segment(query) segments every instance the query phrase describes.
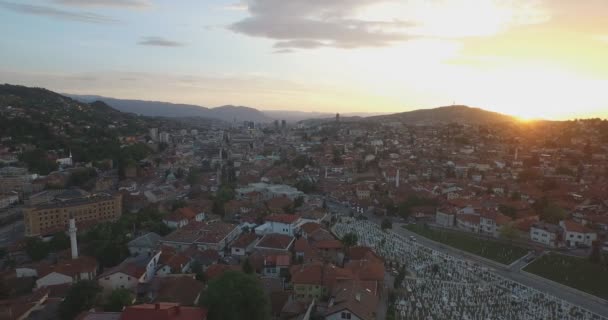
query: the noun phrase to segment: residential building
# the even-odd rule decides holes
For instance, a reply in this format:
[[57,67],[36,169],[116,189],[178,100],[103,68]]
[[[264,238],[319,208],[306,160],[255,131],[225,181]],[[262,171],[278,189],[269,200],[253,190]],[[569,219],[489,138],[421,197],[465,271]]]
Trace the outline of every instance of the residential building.
[[142,254],[146,255],[156,251],[159,245],[159,241],[161,238],[161,236],[153,232],[148,233],[143,235],[128,242],[127,246],[131,255],[136,256]]
[[563,230],[560,226],[543,222],[536,222],[531,225],[530,230],[530,239],[535,242],[554,248],[559,246],[562,239],[562,234]]
[[597,238],[597,233],[589,228],[570,220],[564,220],[559,222],[564,231],[564,238],[565,244],[569,247],[590,247]]
[[24,215],[25,235],[29,237],[47,235],[66,229],[69,217],[73,216],[79,226],[90,226],[99,223],[109,221],[116,221],[122,213],[122,196],[119,192],[115,194],[102,193],[64,200],[55,199],[53,202],[31,206],[24,209]]
[[455,222],[455,213],[449,208],[441,208],[443,209],[438,209],[436,212],[435,223],[443,227],[453,227]]
[[161,253],[159,250],[156,254],[148,256],[140,256],[127,259],[117,266],[109,269],[98,277],[98,283],[105,291],[109,291],[120,288],[128,289],[135,292],[139,284],[147,283],[153,279],[158,266]]

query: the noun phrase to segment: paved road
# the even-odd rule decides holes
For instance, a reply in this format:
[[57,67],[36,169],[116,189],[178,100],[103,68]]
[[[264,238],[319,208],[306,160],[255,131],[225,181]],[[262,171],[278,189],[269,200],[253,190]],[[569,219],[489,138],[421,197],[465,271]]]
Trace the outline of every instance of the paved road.
[[521,260],[510,268],[505,266],[501,266],[478,257],[444,245],[436,243],[406,229],[402,228],[402,224],[393,223],[393,231],[406,237],[415,236],[418,242],[426,246],[453,256],[478,263],[503,277],[520,283],[527,286],[552,295],[576,305],[580,306],[600,315],[604,316],[608,315],[608,301],[599,302],[577,293],[565,289],[563,286],[557,285],[549,281],[541,280],[521,272],[518,268],[521,264]]

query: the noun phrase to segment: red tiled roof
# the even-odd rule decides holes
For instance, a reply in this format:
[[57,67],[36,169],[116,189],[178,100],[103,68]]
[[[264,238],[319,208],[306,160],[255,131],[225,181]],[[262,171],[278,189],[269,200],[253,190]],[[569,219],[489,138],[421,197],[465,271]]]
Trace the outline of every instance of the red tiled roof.
[[315,231],[321,228],[321,225],[317,223],[311,222],[307,222],[301,226],[301,228],[305,233],[310,234]]
[[97,268],[97,262],[95,258],[85,256],[81,256],[76,259],[62,260],[58,261],[56,265],[42,264],[37,267],[38,278],[41,278],[49,274],[54,272],[62,274],[73,277],[77,274],[82,273],[94,273]]
[[564,230],[569,232],[586,233],[593,233],[594,231],[589,228],[570,220],[564,220],[563,223]]
[[230,270],[235,271],[241,271],[241,266],[239,265],[235,266],[231,265],[219,264],[216,264],[209,266],[205,272],[206,275],[208,280],[210,280],[220,276],[225,272]]
[[338,240],[332,239],[334,240],[322,240],[315,243],[314,244],[315,247],[319,249],[340,249],[343,247],[342,243]]
[[294,239],[294,238],[286,235],[278,234],[267,234],[257,243],[256,247],[268,248],[275,249],[287,249]]
[[253,233],[244,233],[237,240],[236,239],[232,245],[232,247],[240,248],[244,248],[248,246],[252,243],[257,239],[256,235]]
[[175,303],[158,303],[154,304],[145,304],[130,306],[125,309],[122,314],[120,320],[139,320],[143,319],[148,320],[205,320],[207,313],[205,309],[197,307],[185,307]]
[[176,210],[175,212],[178,212],[183,217],[189,220],[191,220],[195,218],[196,217],[196,213],[192,208],[188,207],[184,207]]

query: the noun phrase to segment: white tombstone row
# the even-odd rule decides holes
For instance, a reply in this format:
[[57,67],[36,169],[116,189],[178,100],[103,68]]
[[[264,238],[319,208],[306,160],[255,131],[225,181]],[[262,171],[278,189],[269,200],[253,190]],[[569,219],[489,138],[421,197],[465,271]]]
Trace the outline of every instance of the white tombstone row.
[[468,319],[475,320],[498,319],[519,319],[542,320],[547,319],[608,320],[608,318],[596,314],[553,296],[502,277],[472,262],[466,261],[423,246],[407,238],[392,232],[385,232],[376,224],[369,221],[343,217],[341,221],[332,227],[333,232],[340,238],[350,232],[357,234],[359,245],[371,247],[384,258],[387,264],[405,266],[408,273],[400,287],[405,289],[400,290],[396,310],[396,318],[401,319]]

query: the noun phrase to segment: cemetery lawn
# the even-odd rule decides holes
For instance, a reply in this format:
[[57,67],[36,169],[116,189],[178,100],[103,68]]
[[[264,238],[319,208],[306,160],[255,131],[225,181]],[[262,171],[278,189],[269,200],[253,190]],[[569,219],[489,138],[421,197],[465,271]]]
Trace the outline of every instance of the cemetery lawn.
[[527,254],[528,250],[525,248],[486,239],[481,239],[461,232],[441,230],[435,230],[421,225],[411,224],[403,227],[424,237],[464,251],[507,265],[512,263]]
[[590,294],[600,297],[604,299],[608,299],[608,271],[599,264],[593,264],[586,258],[580,258],[562,255],[555,253],[549,253],[536,260],[524,268],[524,271],[529,272]]

